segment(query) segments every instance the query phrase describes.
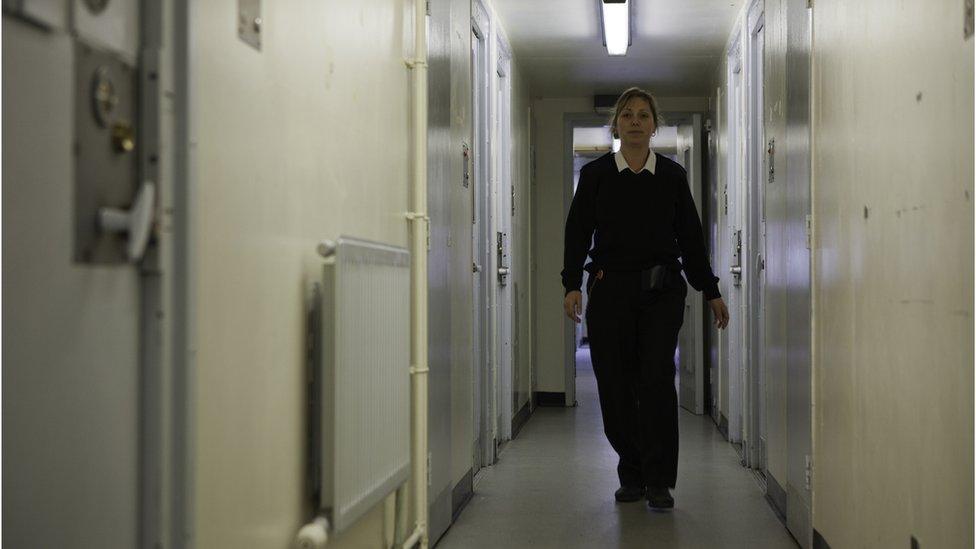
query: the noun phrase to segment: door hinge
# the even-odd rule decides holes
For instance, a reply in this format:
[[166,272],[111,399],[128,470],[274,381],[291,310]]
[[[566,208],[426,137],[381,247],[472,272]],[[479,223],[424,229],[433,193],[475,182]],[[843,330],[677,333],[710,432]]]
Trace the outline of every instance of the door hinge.
[[806,249],[812,249],[812,215],[807,213],[805,220],[806,228]]
[[426,2],[426,15],[430,16],[431,14],[431,10],[430,1],[428,0]]
[[427,473],[427,485],[430,486],[432,485],[431,465],[432,457],[432,453],[428,453],[427,460],[426,475]]
[[807,8],[813,8],[814,0],[807,0]]
[[964,0],[964,40],[967,40],[974,35],[974,0]]
[[513,184],[511,187],[511,216],[514,217],[515,215],[515,204],[516,198],[515,187]]
[[536,172],[536,154],[535,147],[530,147],[530,184],[535,187],[537,179]]
[[812,456],[808,454],[805,457],[805,488],[808,492],[811,490],[812,470]]

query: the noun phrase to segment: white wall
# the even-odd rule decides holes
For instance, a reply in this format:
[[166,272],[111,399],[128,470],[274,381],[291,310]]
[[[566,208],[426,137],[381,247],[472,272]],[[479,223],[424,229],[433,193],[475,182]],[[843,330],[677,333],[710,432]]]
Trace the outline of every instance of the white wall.
[[530,109],[531,104],[527,80],[518,60],[517,54],[513,54],[512,99],[512,179],[515,196],[515,210],[513,222],[513,258],[515,265],[514,282],[518,284],[518,294],[514,297],[518,301],[517,340],[517,351],[515,382],[514,387],[516,393],[512,411],[516,412],[531,402],[533,366],[533,320],[532,295],[535,290],[531,270],[535,251],[532,247],[532,194],[530,190],[531,174],[530,140],[531,136]]
[[[972,547],[973,387],[973,41],[962,39],[962,10],[955,2],[900,2],[897,10],[884,1],[853,4],[831,0],[817,0],[813,12],[813,115],[812,202],[814,225],[813,264],[813,527],[832,547],[888,547],[908,544],[913,534],[923,547]],[[787,46],[786,1],[766,0],[765,130],[777,143],[775,165],[779,183],[792,151],[787,150]],[[787,371],[793,352],[785,324],[767,323],[767,384],[768,470],[780,483],[787,479]],[[790,292],[789,281],[777,278],[789,270],[790,257],[767,257],[767,316],[783,318],[778,292]],[[777,223],[796,223],[780,216],[789,192],[770,185],[767,191],[768,249],[786,246],[778,241]],[[715,72],[719,90],[713,100],[718,132],[720,181],[725,180],[725,64]],[[727,413],[724,382],[721,412]]]
[[[240,43],[234,25],[236,2],[194,4],[191,11],[192,109],[195,199],[193,233],[196,286],[196,347],[195,528],[198,547],[285,547],[311,512],[304,500],[304,288],[321,273],[315,243],[346,234],[406,247],[410,166],[410,73],[402,61],[412,54],[412,2],[385,0],[371,3],[318,3],[262,6],[265,23],[262,52]],[[461,191],[460,142],[470,143],[470,12],[466,2],[451,3],[451,141],[458,151],[447,170],[458,190],[447,197],[452,217],[444,222],[456,247],[449,260],[451,277],[470,276],[470,244],[462,231],[470,229],[470,192]],[[531,366],[531,323],[528,240],[528,92],[516,58],[513,62],[513,183],[523,201],[517,204],[513,248],[521,305],[518,407],[528,401]],[[450,475],[453,486],[472,468],[470,318],[452,323],[451,340],[451,440]],[[381,504],[329,547],[381,547],[384,542],[384,510]],[[470,284],[451,284],[451,316],[470,316]]]
[[564,139],[564,113],[592,112],[592,98],[549,99],[541,98],[533,102],[536,177],[533,202],[535,277],[536,380],[534,391],[562,393],[566,391],[564,375],[566,341],[565,316],[562,306],[564,294],[560,279],[563,259],[563,237],[565,225],[564,196],[566,186]]
[[[317,241],[345,234],[406,247],[410,133],[409,72],[402,60],[411,55],[411,4],[393,0],[364,3],[263,3],[263,49],[258,53],[236,37],[237,3],[226,0],[190,4],[191,108],[195,199],[192,221],[196,286],[195,459],[195,539],[197,548],[288,547],[299,526],[310,517],[304,499],[305,414],[304,335],[303,299],[306,284],[320,276],[321,261],[314,251]],[[382,507],[376,508],[346,534],[330,542],[330,547],[382,546]]]
[[952,0],[863,1],[816,0],[814,11],[813,151],[814,257],[814,526],[833,547],[906,547],[914,534],[922,547],[973,547],[973,146],[973,38],[963,39],[963,5]]

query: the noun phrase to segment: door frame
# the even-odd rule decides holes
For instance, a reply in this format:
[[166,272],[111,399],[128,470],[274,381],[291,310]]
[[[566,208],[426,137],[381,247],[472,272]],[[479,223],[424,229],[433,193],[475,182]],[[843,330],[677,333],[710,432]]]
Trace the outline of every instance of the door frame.
[[[669,111],[661,113],[668,126],[675,126],[680,127],[690,127],[692,143],[683,151],[680,141],[677,154],[687,154],[689,165],[685,166],[688,177],[688,182],[700,220],[704,223],[703,211],[704,205],[703,181],[707,175],[704,170],[702,130],[705,114],[697,111]],[[690,338],[694,351],[692,359],[693,369],[689,372],[694,384],[694,401],[691,407],[681,407],[697,415],[702,415],[705,410],[705,386],[706,382],[705,367],[704,324],[708,319],[704,297],[701,292],[691,291],[686,299],[686,310],[682,331],[691,330]],[[679,405],[683,390],[679,386]],[[679,367],[679,379],[684,369]]]
[[[171,273],[162,279],[160,301],[171,310],[161,321],[165,346],[160,363],[169,365],[170,377],[163,376],[161,390],[163,441],[167,463],[163,467],[163,502],[168,509],[162,511],[163,525],[170,539],[163,546],[195,548],[195,456],[196,418],[194,398],[196,391],[196,296],[197,281],[192,260],[194,253],[192,215],[195,204],[196,175],[194,154],[197,131],[192,115],[194,85],[190,78],[192,29],[190,0],[164,0],[150,18],[157,20],[162,38],[160,80],[165,87],[168,83],[175,92],[169,100],[169,119],[160,117],[163,146],[159,150],[160,164],[170,166],[170,177],[163,171],[160,182],[161,212],[172,212],[159,235],[158,251],[164,273]],[[143,10],[157,2],[142,0]]]
[[[574,194],[573,183],[574,164],[573,139],[574,129],[578,127],[602,127],[608,125],[608,117],[591,112],[563,114],[563,221],[567,218]],[[577,347],[575,322],[564,316],[564,370],[565,406],[570,407],[576,406],[576,351]]]

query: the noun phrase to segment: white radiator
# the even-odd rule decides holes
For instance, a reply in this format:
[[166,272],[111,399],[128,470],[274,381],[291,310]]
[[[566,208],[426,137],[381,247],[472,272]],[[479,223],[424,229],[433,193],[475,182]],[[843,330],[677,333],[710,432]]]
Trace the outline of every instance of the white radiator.
[[320,251],[326,258],[322,290],[320,362],[321,366],[321,440],[320,503],[336,532],[341,532],[408,479],[410,462],[410,258],[407,249],[343,237],[320,245]]

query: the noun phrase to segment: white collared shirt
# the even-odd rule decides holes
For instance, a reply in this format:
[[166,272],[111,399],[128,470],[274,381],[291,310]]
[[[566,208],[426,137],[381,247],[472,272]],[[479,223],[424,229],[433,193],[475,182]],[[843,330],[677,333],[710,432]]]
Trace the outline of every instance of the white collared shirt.
[[[633,173],[639,173],[646,170],[653,175],[655,173],[656,163],[656,156],[653,150],[649,148],[649,152],[648,157],[642,169]],[[614,155],[615,162],[619,173],[626,169],[630,169],[621,151],[618,150]]]

